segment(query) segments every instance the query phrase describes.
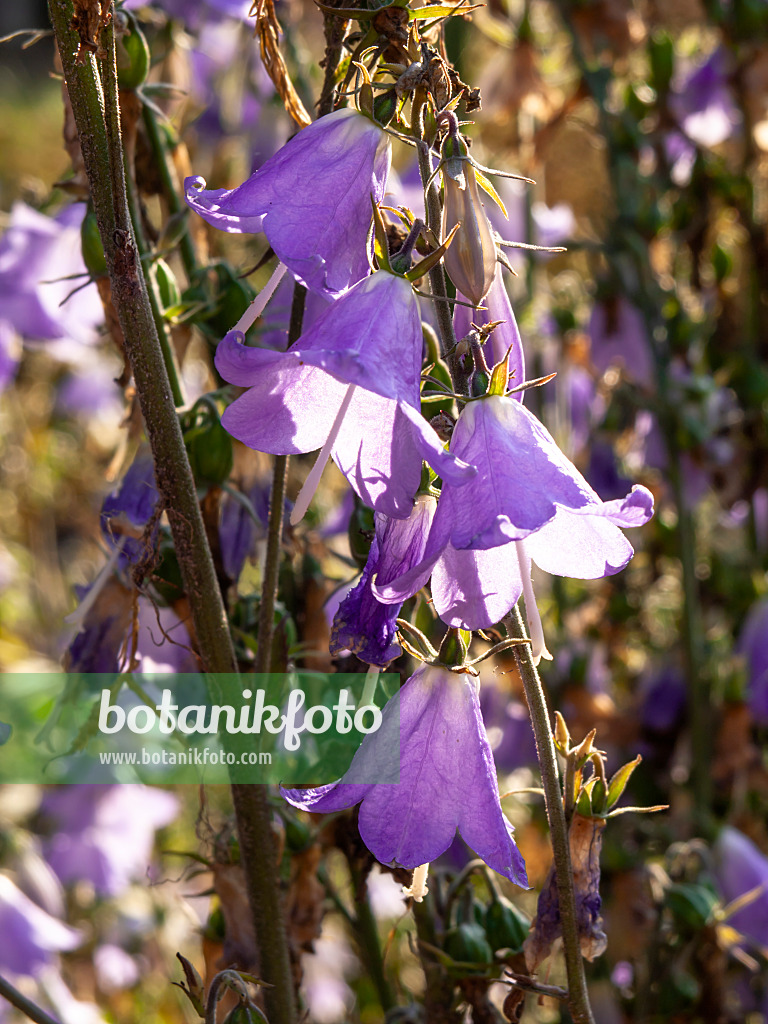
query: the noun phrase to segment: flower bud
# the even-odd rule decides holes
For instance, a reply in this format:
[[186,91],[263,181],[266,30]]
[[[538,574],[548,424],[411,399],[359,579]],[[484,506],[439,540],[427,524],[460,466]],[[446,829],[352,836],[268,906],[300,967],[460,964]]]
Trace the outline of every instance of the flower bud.
[[445,191],[442,224],[443,239],[458,222],[461,226],[444,258],[445,268],[453,284],[476,306],[480,304],[492,285],[496,270],[496,247],[488,219],[479,196],[475,170],[467,157],[466,147],[460,137],[449,136],[443,148],[443,178]]

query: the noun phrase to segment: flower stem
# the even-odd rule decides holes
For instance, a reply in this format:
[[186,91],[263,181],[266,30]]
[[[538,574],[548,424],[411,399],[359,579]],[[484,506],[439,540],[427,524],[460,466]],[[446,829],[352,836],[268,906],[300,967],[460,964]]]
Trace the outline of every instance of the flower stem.
[[[434,180],[426,187],[432,173],[429,146],[423,141],[424,127],[424,112],[425,96],[419,97],[418,92],[414,100],[414,133],[416,137],[419,168],[421,179],[425,189],[425,198],[427,226],[439,240],[442,216],[438,189]],[[446,280],[442,261],[429,271],[430,286],[432,291],[441,350],[441,355],[445,356],[455,348],[456,342],[450,303],[447,297]]]
[[[533,726],[545,797],[553,851],[565,959],[569,990],[568,1003],[575,1024],[595,1024],[588,995],[578,932],[568,832],[564,811],[560,779],[548,710],[542,686],[529,644],[513,647],[516,661],[522,680]],[[512,635],[523,636],[525,627],[517,604],[508,617]]]
[[[142,115],[154,158],[163,186],[164,194],[171,216],[178,217],[189,213],[179,197],[180,185],[177,179],[176,169],[171,160],[167,143],[163,135],[155,112],[149,104],[142,104]],[[188,228],[182,235],[179,241],[179,250],[187,277],[190,281],[197,267],[197,260],[194,244]]]
[[[203,670],[207,673],[236,674],[237,668],[226,614],[207,540],[198,500],[139,259],[127,203],[117,93],[114,35],[111,27],[105,34],[109,52],[109,68],[105,67],[104,84],[109,96],[109,126],[106,119],[107,102],[92,53],[77,63],[78,37],[72,28],[72,0],[49,0],[49,11],[56,36],[110,276],[113,302],[119,318],[155,464],[157,483],[166,507],[185,590],[188,598]],[[271,1024],[294,1024],[292,976],[279,905],[279,890],[271,832],[271,816],[264,787],[233,785],[232,790],[241,841],[240,847],[261,957],[261,973],[274,987],[266,990],[265,997]]]
[[54,1018],[26,997],[5,979],[0,976],[0,995],[36,1024],[59,1024],[58,1020]]

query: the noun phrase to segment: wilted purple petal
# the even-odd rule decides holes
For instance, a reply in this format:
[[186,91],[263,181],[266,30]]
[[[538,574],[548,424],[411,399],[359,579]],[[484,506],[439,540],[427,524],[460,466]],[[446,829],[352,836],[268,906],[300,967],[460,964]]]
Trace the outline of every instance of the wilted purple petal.
[[375,514],[375,534],[363,573],[355,588],[349,592],[339,607],[334,617],[329,646],[331,654],[337,655],[343,650],[350,650],[361,660],[370,664],[385,666],[401,654],[401,648],[395,641],[396,621],[401,605],[386,605],[377,600],[370,589],[373,576],[382,584],[398,576],[421,560],[436,505],[434,497],[423,495],[418,497],[408,519],[393,519],[379,513]]

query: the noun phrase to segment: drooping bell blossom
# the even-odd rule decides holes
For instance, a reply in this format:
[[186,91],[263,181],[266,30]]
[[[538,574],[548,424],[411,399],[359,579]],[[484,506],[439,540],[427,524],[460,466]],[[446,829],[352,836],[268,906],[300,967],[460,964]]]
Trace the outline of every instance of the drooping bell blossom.
[[674,80],[670,102],[670,108],[687,137],[701,146],[710,147],[717,145],[729,138],[742,118],[728,85],[727,56],[725,49],[718,48],[697,68],[687,73],[678,74]]
[[384,587],[374,586],[374,594],[382,601],[401,602],[421,588],[432,574],[432,593],[435,609],[446,624],[471,629],[487,628],[501,620],[530,585],[530,559],[546,572],[588,580],[616,573],[626,565],[634,551],[618,527],[640,526],[652,516],[653,498],[647,489],[638,485],[622,500],[603,502],[571,462],[562,453],[545,427],[520,402],[495,394],[468,404],[458,419],[451,441],[451,452],[478,467],[478,476],[465,496],[448,482],[444,483],[422,563]]
[[469,161],[467,148],[456,127],[447,137],[442,150],[442,171],[444,186],[444,200],[442,220],[442,236],[444,240],[457,223],[462,225],[444,257],[445,268],[455,287],[477,307],[487,294],[496,275],[497,258],[495,242],[489,222],[480,198],[474,165]]
[[622,367],[635,382],[651,390],[655,385],[655,376],[651,349],[647,331],[640,311],[621,296],[614,296],[604,301],[596,303],[592,311],[587,329],[591,343],[590,356],[594,366],[601,375],[610,367]]
[[73,950],[84,942],[82,934],[51,915],[21,891],[7,875],[0,873],[0,933],[4,937],[0,949],[0,968],[3,974],[22,975],[34,975],[55,960],[57,952]]
[[383,667],[401,654],[400,645],[395,641],[396,621],[401,605],[384,605],[374,597],[371,588],[372,577],[376,577],[380,585],[401,575],[421,560],[436,506],[436,499],[428,494],[418,496],[408,519],[393,519],[379,513],[375,513],[375,532],[368,558],[359,582],[345,597],[334,616],[329,645],[330,653],[335,656],[344,650],[350,650],[362,661]]
[[3,319],[28,341],[57,341],[56,352],[66,357],[83,345],[92,343],[98,339],[97,329],[105,318],[95,283],[80,287],[87,281],[87,271],[83,261],[80,228],[86,207],[74,203],[52,218],[40,213],[23,203],[16,203],[12,208],[8,227],[0,240],[0,304]]
[[150,451],[146,448],[138,454],[117,487],[104,500],[101,512],[101,527],[103,535],[111,547],[120,546],[117,566],[123,571],[139,561],[154,545],[159,529],[159,519],[155,524],[151,537],[144,538],[145,529],[154,516],[160,497],[155,483],[154,464]]
[[[490,367],[495,366],[509,355],[509,370],[510,386],[514,387],[525,381],[525,366],[522,342],[512,307],[501,273],[497,273],[482,304],[484,309],[472,309],[467,306],[457,303],[454,308],[453,322],[457,339],[461,339],[469,333],[473,323],[480,329],[486,324],[502,321],[492,332],[485,343],[486,364]],[[520,391],[514,397],[521,401],[525,392]],[[459,290],[457,299],[469,301]]]
[[[294,807],[313,812],[334,812],[361,803],[358,822],[362,840],[380,862],[414,869],[436,859],[450,846],[458,829],[465,842],[493,869],[522,887],[528,886],[524,862],[512,837],[512,828],[501,808],[495,768],[480,709],[477,682],[472,676],[425,664],[416,671],[384,708],[380,730],[365,737],[345,777],[335,783],[307,790],[285,789],[281,793]],[[399,772],[399,782],[363,783],[345,780],[364,777],[390,780]]]
[[348,107],[324,116],[299,132],[244,183],[233,190],[221,189],[207,190],[201,177],[186,178],[185,189],[187,204],[215,227],[228,232],[257,233],[263,231],[276,255],[302,284],[314,291],[339,295],[369,273],[367,237],[372,218],[371,195],[377,203],[382,201],[392,153],[388,135],[368,117]]
[[763,887],[754,900],[728,917],[727,923],[743,935],[764,948],[768,946],[768,858],[744,833],[727,825],[720,833],[713,847],[716,879],[725,902],[731,902],[759,886]]
[[156,830],[169,824],[179,812],[179,802],[173,794],[158,788],[134,784],[57,786],[44,795],[42,811],[56,823],[57,830],[46,845],[46,856],[49,863],[64,884],[83,879],[89,881],[100,896],[118,896],[132,881],[144,878],[151,858]]
[[[272,454],[305,453],[324,448],[315,468],[320,474],[329,453],[363,502],[375,510],[397,518],[407,518],[420,483],[422,458],[444,479],[458,485],[475,475],[475,469],[450,454],[419,411],[419,382],[422,359],[422,332],[417,303],[409,281],[380,270],[359,283],[331,305],[286,353],[244,346],[240,332],[230,332],[218,346],[214,362],[223,379],[249,389],[226,409],[221,421],[227,431],[250,447]],[[293,515],[299,519],[305,507],[298,500]],[[316,479],[311,473],[307,483],[316,486]]]
[[768,599],[764,599],[753,606],[748,615],[740,634],[736,648],[737,652],[746,657],[748,670],[747,701],[757,722],[761,724],[768,724]]

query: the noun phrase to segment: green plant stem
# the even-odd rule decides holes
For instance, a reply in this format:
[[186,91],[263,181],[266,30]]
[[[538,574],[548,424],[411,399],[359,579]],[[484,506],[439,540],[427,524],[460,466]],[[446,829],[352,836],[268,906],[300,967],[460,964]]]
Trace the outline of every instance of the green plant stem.
[[[166,509],[188,599],[203,668],[207,672],[232,672],[236,668],[228,625],[184,444],[139,260],[127,204],[121,138],[111,126],[108,132],[105,111],[106,103],[94,57],[88,54],[80,65],[75,58],[79,38],[71,28],[72,0],[50,0],[49,9],[58,45],[108,267],[115,309],[119,319],[155,463],[157,482]],[[110,50],[109,86],[110,120],[119,123],[113,34],[110,28],[106,34]]]
[[396,1004],[391,988],[385,974],[377,923],[371,908],[367,892],[366,881],[355,868],[351,858],[347,858],[355,896],[355,908],[354,927],[365,963],[374,986],[382,1009],[385,1013],[392,1009]]
[[[568,982],[568,1006],[576,1024],[595,1024],[588,995],[578,932],[568,830],[565,818],[559,772],[547,705],[538,672],[533,660],[529,643],[514,646],[514,654],[523,684],[534,731],[552,843],[564,952]],[[519,605],[510,612],[509,620],[512,636],[527,636]]]
[[[172,216],[179,216],[189,213],[179,197],[180,187],[175,168],[170,159],[167,143],[163,136],[156,114],[146,102],[142,107],[142,116],[155,160],[155,164],[159,171],[168,208]],[[197,257],[190,231],[186,230],[179,240],[179,250],[187,277],[191,280],[197,268]]]
[[[414,101],[415,115],[413,119],[417,148],[420,175],[425,191],[426,219],[427,226],[438,240],[440,238],[442,215],[437,185],[434,180],[427,187],[432,171],[428,145],[424,141],[424,107],[425,101],[423,97]],[[428,272],[435,310],[441,353],[444,358],[452,353],[456,345],[456,340],[450,302],[447,297],[446,279],[443,265],[441,261]]]
[[[71,0],[50,0],[49,6],[106,257],[115,308],[119,319],[155,463],[157,483],[166,509],[190,609],[202,665],[206,674],[238,672],[224,607],[154,321],[134,237],[127,202],[119,118],[113,30],[105,32],[109,53],[109,68],[105,78],[107,100],[91,53],[80,64],[75,60],[78,39],[70,24],[73,14]],[[293,988],[279,899],[276,863],[272,848],[270,811],[263,787],[232,786],[241,843],[241,859],[248,882],[264,978],[275,987],[265,990],[271,1024],[294,1024]],[[107,105],[111,124],[108,131],[106,116]],[[254,903],[265,911],[257,914]]]
[[[121,216],[121,205],[120,196],[124,195],[133,231],[133,239],[139,256],[141,273],[175,406],[182,406],[184,402],[172,349],[168,326],[163,317],[155,286],[149,273],[150,250],[143,230],[140,207],[133,178],[132,168],[128,167],[122,145],[120,145],[120,167],[115,162],[119,154],[111,151],[109,155],[115,217],[119,220]],[[101,75],[107,138],[121,140],[119,96],[114,62],[111,58],[97,65]],[[114,32],[109,28],[110,50],[114,49]]]
[[37,1024],[61,1024],[58,1020],[50,1015],[26,997],[7,981],[0,976],[0,995],[29,1018]]

